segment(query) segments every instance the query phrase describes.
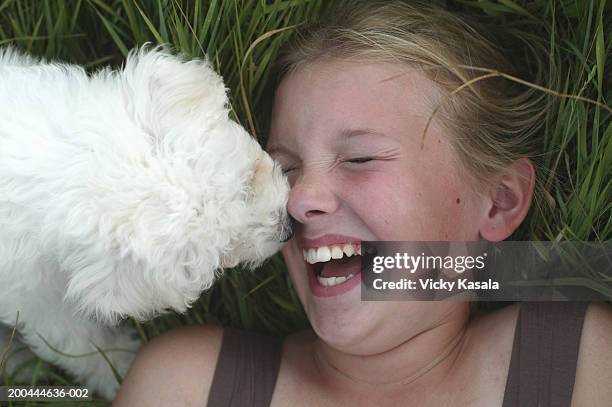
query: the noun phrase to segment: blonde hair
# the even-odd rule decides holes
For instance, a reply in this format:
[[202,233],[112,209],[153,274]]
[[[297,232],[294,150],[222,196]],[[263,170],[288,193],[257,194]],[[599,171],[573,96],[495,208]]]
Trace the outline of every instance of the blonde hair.
[[[327,59],[366,60],[374,62],[397,62],[419,69],[442,90],[443,96],[433,118],[439,126],[453,136],[448,138],[467,174],[479,190],[492,186],[493,176],[507,169],[510,163],[525,156],[532,161],[538,173],[538,159],[542,152],[541,137],[537,136],[546,108],[546,95],[498,76],[480,80],[476,79],[488,72],[475,68],[486,68],[516,76],[516,71],[501,52],[484,35],[483,27],[478,31],[473,27],[478,25],[441,8],[422,3],[397,1],[370,1],[354,1],[333,11],[316,24],[297,31],[279,59],[280,72],[279,83],[283,76],[313,62]],[[539,207],[543,192],[540,177],[536,176],[535,204]]]

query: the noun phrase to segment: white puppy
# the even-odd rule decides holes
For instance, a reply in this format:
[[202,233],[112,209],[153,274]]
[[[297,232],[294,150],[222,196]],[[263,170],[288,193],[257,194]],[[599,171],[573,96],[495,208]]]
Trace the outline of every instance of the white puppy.
[[[139,343],[129,329],[113,326],[128,315],[142,321],[170,309],[183,313],[212,283],[222,268],[243,264],[254,267],[276,252],[291,233],[286,208],[289,186],[280,169],[244,129],[228,118],[228,101],[223,81],[205,61],[185,61],[156,49],[143,49],[131,52],[122,71],[102,70],[89,77],[80,66],[42,62],[10,49],[0,50],[0,323],[13,326],[19,311],[18,338],[42,358],[63,367],[79,381],[108,399],[113,397],[118,386],[111,369],[100,355],[81,358],[64,357],[50,347],[71,355],[95,352],[96,348],[136,350]],[[121,375],[126,372],[134,352],[111,352],[107,353]],[[6,344],[0,343],[0,357]]]

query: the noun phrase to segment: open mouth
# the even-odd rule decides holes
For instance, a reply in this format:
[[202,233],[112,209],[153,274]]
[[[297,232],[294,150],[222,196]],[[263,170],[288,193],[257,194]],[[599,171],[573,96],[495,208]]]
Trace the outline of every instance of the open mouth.
[[360,243],[347,243],[343,244],[327,246],[315,248],[303,249],[304,260],[308,263],[319,285],[325,287],[332,287],[344,284],[356,276],[361,272],[361,247]]

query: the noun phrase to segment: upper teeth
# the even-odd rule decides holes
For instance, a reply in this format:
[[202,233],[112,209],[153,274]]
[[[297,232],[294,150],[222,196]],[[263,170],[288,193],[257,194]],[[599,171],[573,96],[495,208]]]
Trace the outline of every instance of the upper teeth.
[[344,256],[350,257],[356,254],[361,255],[361,244],[348,244],[327,246],[318,247],[318,248],[303,249],[304,260],[310,264],[314,264],[320,262],[326,262],[332,259],[340,259]]

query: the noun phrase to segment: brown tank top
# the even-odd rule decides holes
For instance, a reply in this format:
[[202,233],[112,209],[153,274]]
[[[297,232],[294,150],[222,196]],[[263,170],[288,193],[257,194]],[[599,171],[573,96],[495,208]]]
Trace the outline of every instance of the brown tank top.
[[221,347],[207,402],[207,407],[258,407],[269,406],[272,398],[280,365],[282,346],[280,338],[266,336],[232,328],[225,328]]
[[[511,358],[502,407],[570,407],[584,316],[588,303],[576,302],[527,302],[521,304],[516,326]],[[281,361],[282,343],[276,338],[226,327],[207,403],[207,407],[269,407],[272,398]]]

